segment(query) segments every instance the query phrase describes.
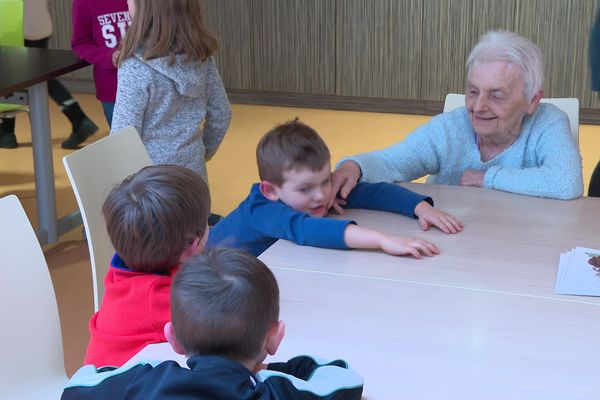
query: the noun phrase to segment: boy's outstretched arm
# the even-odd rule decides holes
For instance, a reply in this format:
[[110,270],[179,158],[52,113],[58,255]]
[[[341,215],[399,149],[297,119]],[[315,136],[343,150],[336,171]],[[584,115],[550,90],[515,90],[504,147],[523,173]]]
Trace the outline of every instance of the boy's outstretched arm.
[[423,255],[430,256],[440,253],[440,250],[433,243],[420,239],[409,237],[389,235],[379,231],[355,225],[348,225],[344,232],[344,240],[347,246],[351,248],[364,249],[380,249],[391,255],[411,255],[417,259],[421,259]]
[[277,395],[272,398],[291,399],[305,399],[334,400],[338,399],[353,400],[360,400],[364,383],[362,377],[348,365],[346,361],[340,359],[334,360],[326,360],[309,356],[297,356],[286,362],[272,363],[268,364],[268,369],[264,369],[255,374],[259,381],[266,385],[267,391]]
[[446,233],[456,233],[462,231],[463,227],[463,223],[453,216],[434,208],[432,198],[415,192],[396,184],[382,182],[380,183],[358,183],[348,197],[346,207],[349,208],[358,208],[392,212],[404,215],[413,218],[418,218],[421,226],[423,230],[427,230],[430,226],[434,226]]
[[435,208],[425,201],[421,201],[414,209],[414,214],[418,219],[422,229],[424,230],[428,230],[430,226],[434,226],[446,233],[457,233],[463,230],[464,224],[457,218],[445,212]]

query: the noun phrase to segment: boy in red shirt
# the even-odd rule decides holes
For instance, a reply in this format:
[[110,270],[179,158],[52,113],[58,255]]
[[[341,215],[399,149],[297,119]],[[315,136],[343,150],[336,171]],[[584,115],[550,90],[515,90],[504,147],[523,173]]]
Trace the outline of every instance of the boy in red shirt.
[[126,179],[109,193],[103,205],[102,210],[112,244],[116,251],[105,279],[105,291],[101,307],[92,317],[89,324],[90,336],[85,363],[97,366],[120,366],[148,344],[167,341],[163,329],[166,322],[170,321],[170,287],[173,278],[183,260],[203,250],[208,233],[207,222],[210,206],[209,189],[200,175],[184,167],[164,164],[144,168]]

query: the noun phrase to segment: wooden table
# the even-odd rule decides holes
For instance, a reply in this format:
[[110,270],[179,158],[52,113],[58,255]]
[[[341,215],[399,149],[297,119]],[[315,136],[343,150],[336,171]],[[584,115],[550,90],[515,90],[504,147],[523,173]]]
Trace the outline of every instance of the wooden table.
[[[81,221],[78,212],[60,220],[57,219],[49,115],[48,105],[47,84],[48,80],[89,65],[84,61],[80,60],[71,51],[63,50],[0,46],[0,102],[4,103],[29,104],[32,130],[32,141],[38,222],[37,236],[42,244],[57,242],[59,235],[71,229]],[[27,93],[21,93],[14,96],[13,93],[27,88]]]
[[365,399],[593,399],[600,394],[600,298],[556,295],[554,290],[559,254],[576,246],[600,248],[600,199],[584,198],[572,201],[551,200],[517,195],[492,190],[436,185],[406,184],[408,188],[433,197],[437,207],[455,215],[465,222],[465,231],[456,235],[446,235],[437,230],[422,232],[416,220],[381,212],[350,209],[346,215],[361,225],[397,234],[416,236],[435,242],[442,250],[442,255],[421,260],[369,251],[340,251],[297,246],[280,240],[259,257],[276,273],[281,290],[281,318],[287,324],[287,334],[274,360],[305,353],[346,359],[365,379]]

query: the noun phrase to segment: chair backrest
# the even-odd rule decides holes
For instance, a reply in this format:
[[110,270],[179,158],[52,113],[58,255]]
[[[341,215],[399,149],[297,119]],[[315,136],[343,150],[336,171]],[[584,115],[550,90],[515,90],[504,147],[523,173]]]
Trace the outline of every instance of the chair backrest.
[[88,242],[92,271],[95,310],[99,309],[104,292],[104,280],[111,258],[115,252],[107,232],[105,223],[101,210],[104,201],[111,189],[125,178],[144,167],[152,164],[147,152],[136,130],[132,127],[127,127],[64,157],[63,162],[75,194],[82,217]]
[[[571,135],[574,139],[576,144],[578,144],[579,126],[579,100],[576,98],[542,98],[541,103],[549,103],[554,105],[566,113],[569,119]],[[443,112],[446,113],[458,108],[465,106],[465,94],[448,93],[445,99]]]
[[0,331],[0,352],[4,367],[0,376],[0,399],[59,399],[67,379],[65,371],[61,330],[56,299],[51,279],[43,253],[33,229],[17,197],[12,194],[0,199],[0,264],[4,269],[0,283],[0,316],[3,327]]
[[24,46],[24,17],[23,0],[0,0],[0,45],[13,46]]

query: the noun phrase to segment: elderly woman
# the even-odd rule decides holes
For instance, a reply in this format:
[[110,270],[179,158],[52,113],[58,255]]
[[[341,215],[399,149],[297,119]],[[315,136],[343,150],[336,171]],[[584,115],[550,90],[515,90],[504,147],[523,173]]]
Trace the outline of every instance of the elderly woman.
[[368,182],[389,181],[397,182],[408,181],[427,175],[429,183],[483,187],[527,195],[560,199],[572,199],[582,195],[581,159],[576,144],[570,134],[568,116],[551,104],[539,104],[542,96],[543,61],[540,49],[528,39],[506,31],[494,31],[485,34],[471,52],[467,61],[468,77],[466,92],[466,106],[452,112],[438,115],[412,133],[403,141],[383,150],[362,154],[342,160],[333,176],[333,193],[339,193],[344,199],[359,180]]

